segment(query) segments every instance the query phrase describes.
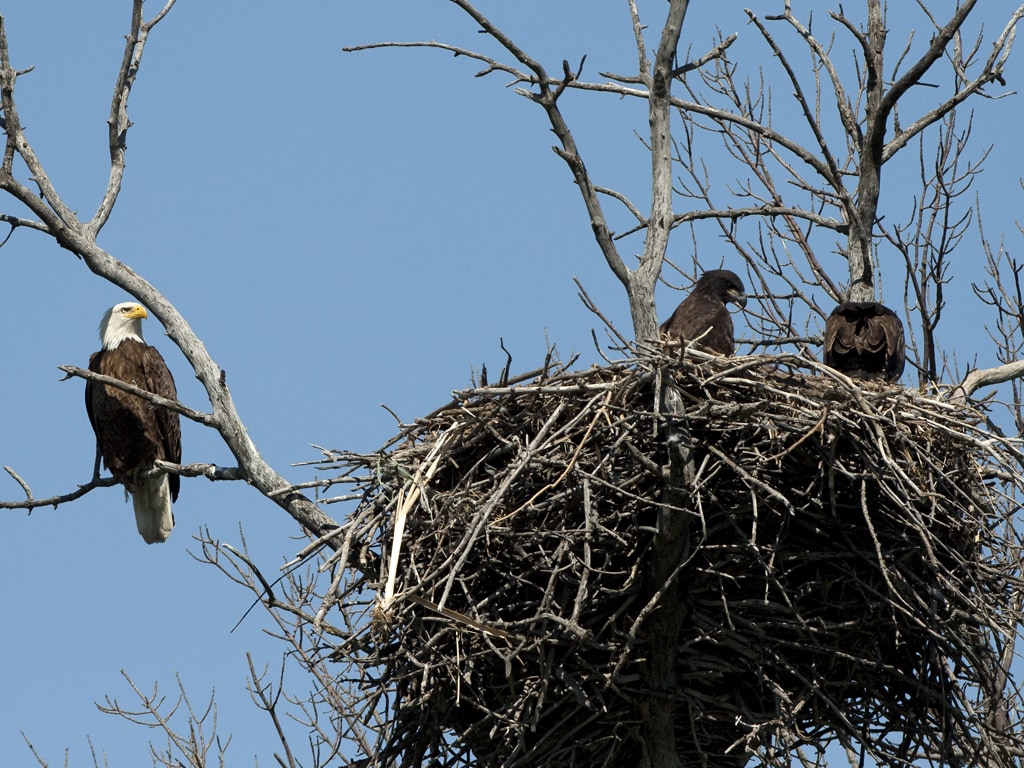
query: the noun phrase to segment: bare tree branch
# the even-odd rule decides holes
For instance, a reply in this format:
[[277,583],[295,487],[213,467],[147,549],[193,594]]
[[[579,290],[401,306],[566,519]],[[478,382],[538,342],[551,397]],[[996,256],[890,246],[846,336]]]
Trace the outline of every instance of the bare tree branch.
[[[36,508],[47,507],[55,508],[64,503],[70,502],[82,497],[94,489],[119,485],[119,481],[111,477],[94,477],[89,482],[82,484],[73,492],[42,498],[35,498],[28,483],[12,467],[4,466],[4,470],[20,485],[26,496],[25,501],[0,501],[0,509],[24,509],[30,512]],[[139,477],[148,477],[168,473],[189,477],[204,477],[212,481],[228,481],[247,480],[244,472],[236,467],[222,467],[214,464],[202,463],[194,463],[183,465],[157,460],[152,468],[141,473]]]
[[1019,361],[985,369],[977,369],[970,372],[953,390],[952,399],[958,402],[965,402],[974,392],[983,387],[995,385],[1019,378],[1024,377],[1024,361]]
[[251,653],[247,652],[246,656],[249,672],[249,681],[248,688],[254,702],[258,707],[269,715],[279,739],[285,751],[285,760],[277,759],[280,764],[289,768],[294,768],[298,765],[294,758],[279,715],[277,709],[283,692],[284,670],[283,663],[276,691],[271,683],[264,682],[267,674],[266,667],[261,673],[257,673]]
[[212,481],[243,481],[247,479],[243,471],[237,467],[225,467],[209,463],[192,463],[184,465],[159,460],[154,463],[154,467],[146,472],[140,473],[141,478],[165,472],[186,477],[203,477]]
[[130,31],[127,36],[123,58],[115,86],[108,123],[110,160],[110,173],[106,191],[92,220],[84,228],[94,239],[109,218],[121,189],[125,164],[126,136],[131,123],[128,117],[128,98],[139,71],[143,52],[150,32],[170,11],[177,0],[168,0],[162,10],[148,22],[143,20],[143,3],[134,3]]
[[[231,736],[223,739],[217,735],[218,721],[217,711],[213,692],[203,709],[196,708],[190,699],[180,676],[176,675],[178,694],[174,702],[167,706],[168,698],[160,694],[158,685],[154,684],[152,693],[143,693],[124,669],[121,673],[138,699],[136,707],[126,707],[108,696],[103,704],[97,702],[96,707],[103,713],[118,716],[132,723],[156,729],[167,738],[167,746],[158,749],[151,741],[150,752],[154,764],[172,768],[182,768],[184,759],[190,768],[202,768],[207,765],[210,753],[215,747],[219,765],[224,765],[225,754],[231,741]],[[186,727],[176,727],[173,722],[180,710],[186,718]]]
[[77,490],[69,493],[42,498],[35,498],[28,483],[15,472],[11,467],[5,466],[5,470],[22,488],[26,496],[26,501],[0,501],[0,509],[24,509],[30,512],[36,508],[49,507],[55,508],[61,504],[81,498],[95,488],[114,486],[120,484],[114,478],[110,477],[103,478],[95,477],[87,483],[78,486]]
[[469,49],[436,41],[429,41],[417,42],[413,41],[401,42],[391,41],[342,47],[343,52],[357,52],[376,49],[397,48],[430,48],[452,52],[457,57],[463,57],[483,62],[487,65],[484,69],[477,72],[475,77],[482,77],[495,72],[503,72],[513,75],[513,80],[510,85],[521,83],[538,84],[538,78],[534,75],[527,74],[521,70]]
[[61,365],[57,367],[67,374],[62,380],[66,380],[73,377],[89,380],[111,386],[137,396],[149,402],[180,414],[191,420],[204,425],[215,428],[219,426],[217,419],[213,416],[190,408],[177,401],[160,396],[125,381],[71,365]]
[[[939,121],[967,99],[983,91],[984,86],[996,81],[1004,86],[1003,73],[1015,39],[1017,26],[1024,16],[1024,4],[1015,10],[992,46],[992,51],[977,76],[972,79],[966,77],[966,62],[954,61],[957,71],[959,85],[957,91],[953,96],[923,115],[901,131],[888,142],[883,151],[883,162],[889,159],[912,139],[929,126]],[[942,38],[948,46],[948,41],[956,32],[975,3],[971,2],[961,7],[950,22],[937,33],[927,56],[929,68],[936,59],[931,58],[935,51],[935,43]],[[892,96],[898,85],[904,91],[915,83],[908,81],[916,71],[922,77],[927,67],[922,68],[925,58],[905,74],[889,92],[893,105],[898,95]]]

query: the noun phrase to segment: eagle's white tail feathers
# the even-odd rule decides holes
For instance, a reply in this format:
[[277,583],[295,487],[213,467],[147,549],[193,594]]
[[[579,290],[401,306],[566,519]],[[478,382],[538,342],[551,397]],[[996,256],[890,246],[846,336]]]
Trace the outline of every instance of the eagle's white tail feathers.
[[132,498],[138,531],[147,544],[161,543],[167,540],[174,526],[168,476],[162,473],[159,477],[146,478],[133,484],[132,491]]

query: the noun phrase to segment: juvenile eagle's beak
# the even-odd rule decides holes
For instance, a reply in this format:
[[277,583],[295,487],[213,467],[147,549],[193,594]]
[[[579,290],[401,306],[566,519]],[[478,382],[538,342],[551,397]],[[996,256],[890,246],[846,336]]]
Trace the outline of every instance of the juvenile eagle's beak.
[[728,301],[735,304],[741,308],[745,308],[747,302],[747,298],[746,294],[740,291],[736,291],[735,289],[730,289],[727,293]]

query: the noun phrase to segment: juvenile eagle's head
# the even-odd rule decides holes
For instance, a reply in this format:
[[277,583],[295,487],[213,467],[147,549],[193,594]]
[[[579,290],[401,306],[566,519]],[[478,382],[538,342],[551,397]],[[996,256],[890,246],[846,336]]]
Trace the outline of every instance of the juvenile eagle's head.
[[147,310],[140,304],[133,302],[122,302],[107,310],[104,314],[99,327],[99,333],[103,349],[110,350],[117,348],[124,340],[131,339],[144,343],[141,321],[148,316]]
[[747,300],[743,283],[737,274],[729,270],[719,269],[705,272],[695,285],[694,292],[710,297],[715,297],[721,300],[723,304],[733,303],[740,308],[745,308]]

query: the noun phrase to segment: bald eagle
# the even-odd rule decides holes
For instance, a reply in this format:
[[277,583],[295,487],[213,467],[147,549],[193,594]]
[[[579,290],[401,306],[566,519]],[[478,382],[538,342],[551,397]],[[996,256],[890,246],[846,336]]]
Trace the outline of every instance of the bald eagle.
[[824,360],[825,364],[853,378],[885,381],[893,384],[901,377],[905,363],[905,345],[903,324],[898,316],[892,310],[877,302],[844,302],[835,308],[826,320],[824,340]]
[[[162,542],[168,538],[174,525],[171,503],[178,497],[180,478],[176,475],[162,474],[156,477],[140,478],[138,474],[151,468],[157,459],[180,464],[181,454],[180,426],[178,414],[112,386],[87,380],[85,392],[86,410],[97,439],[97,446],[107,468],[132,496],[138,531],[147,544]],[[90,356],[89,370],[118,379],[171,400],[177,399],[174,381],[160,353],[143,340],[141,321],[148,316],[146,309],[137,303],[123,302],[105,312],[99,328],[103,348]]]
[[724,355],[733,355],[735,348],[733,323],[726,305],[729,301],[742,308],[746,306],[746,297],[742,281],[734,272],[727,270],[712,270],[704,273],[696,283],[691,294],[679,304],[671,316],[660,328],[662,335],[668,340],[692,341],[699,338],[698,346],[702,349]]

